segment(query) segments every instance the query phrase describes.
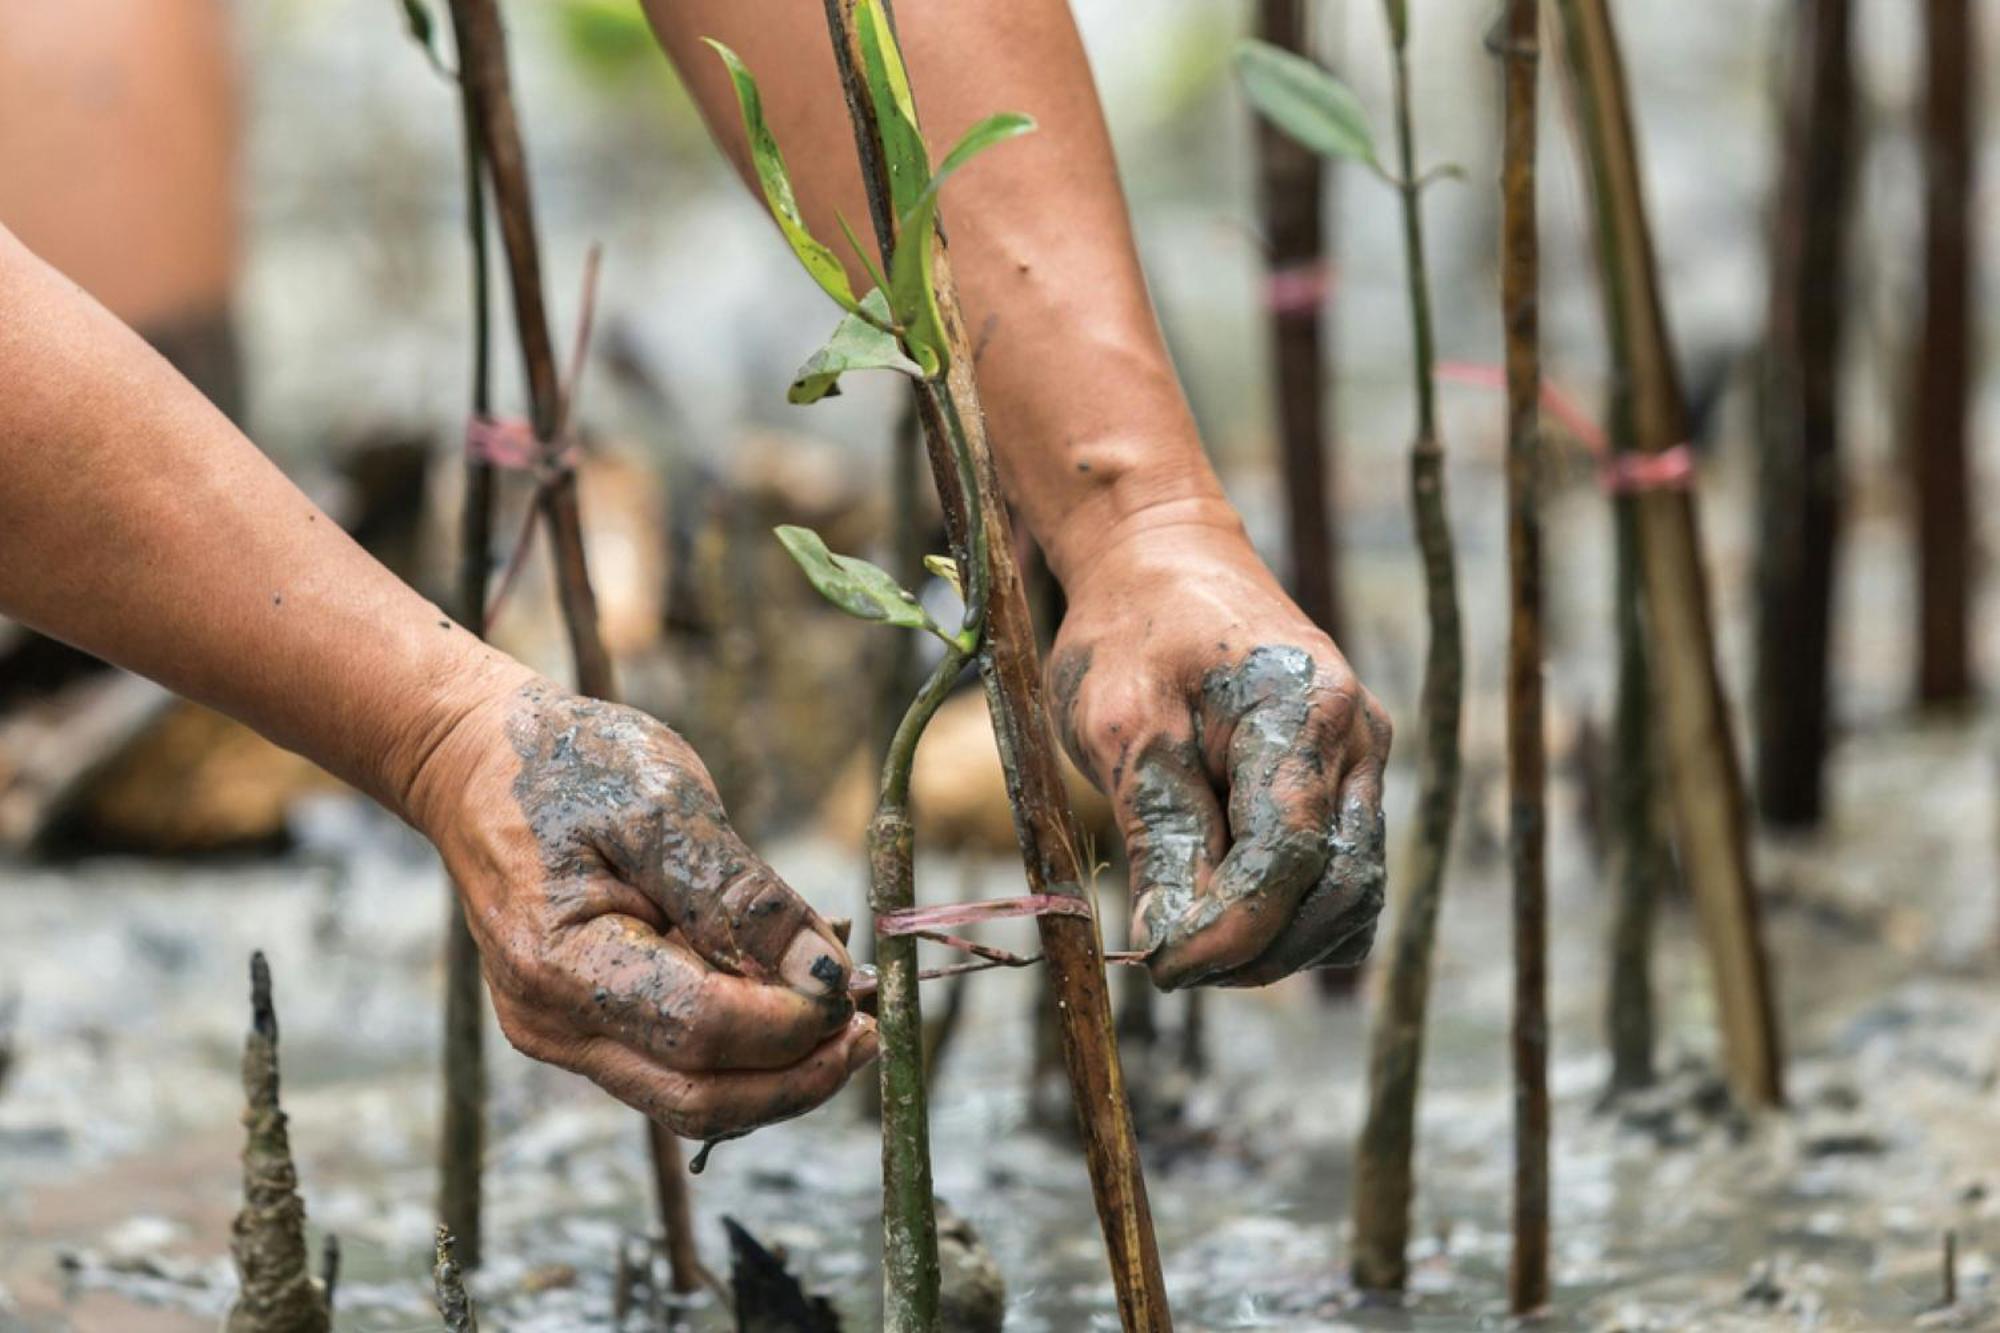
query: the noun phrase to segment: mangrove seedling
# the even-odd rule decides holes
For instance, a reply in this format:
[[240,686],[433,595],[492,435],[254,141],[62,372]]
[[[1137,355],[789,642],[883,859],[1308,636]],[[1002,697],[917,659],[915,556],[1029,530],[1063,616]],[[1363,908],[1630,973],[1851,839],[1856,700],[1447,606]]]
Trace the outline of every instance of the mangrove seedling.
[[965,614],[955,628],[938,625],[908,589],[872,564],[828,552],[814,534],[789,528],[780,535],[820,592],[853,615],[934,634],[945,651],[890,741],[868,840],[872,903],[878,919],[885,1212],[885,1327],[930,1331],[938,1325],[938,1264],[923,1095],[922,1030],[914,937],[880,930],[883,916],[911,905],[913,832],[907,811],[910,767],[921,731],[964,667],[977,660],[985,680],[1034,902],[1055,905],[1037,917],[1046,957],[1061,994],[1067,1062],[1124,1327],[1168,1330],[1170,1317],[1116,1052],[1095,916],[1082,887],[1082,840],[1062,786],[1057,751],[1042,696],[1039,657],[980,413],[971,360],[937,221],[941,187],[977,154],[1034,128],[1028,117],[1003,112],[978,123],[934,166],[924,143],[903,59],[883,0],[827,0],[826,11],[876,233],[878,264],[843,218],[841,228],[872,288],[858,297],[836,252],[806,229],[753,76],[732,51],[713,41],[737,92],[758,185],[783,237],[808,273],[845,313],[829,342],[809,359],[791,385],[790,400],[803,404],[831,395],[851,370],[892,370],[911,378],[964,594]]
[[1271,121],[1318,153],[1359,163],[1396,189],[1401,206],[1412,339],[1416,427],[1409,458],[1411,503],[1423,568],[1430,633],[1419,702],[1417,811],[1388,954],[1382,1002],[1372,1030],[1367,1113],[1356,1149],[1352,1275],[1362,1288],[1400,1290],[1404,1283],[1413,1173],[1414,1125],[1433,943],[1460,783],[1463,646],[1454,557],[1445,492],[1444,453],[1436,422],[1433,323],[1420,203],[1423,187],[1441,173],[1417,175],[1407,59],[1408,17],[1403,0],[1386,0],[1391,38],[1397,157],[1394,168],[1380,158],[1366,113],[1347,86],[1310,60],[1266,44],[1246,41],[1238,51],[1238,68],[1247,96]]

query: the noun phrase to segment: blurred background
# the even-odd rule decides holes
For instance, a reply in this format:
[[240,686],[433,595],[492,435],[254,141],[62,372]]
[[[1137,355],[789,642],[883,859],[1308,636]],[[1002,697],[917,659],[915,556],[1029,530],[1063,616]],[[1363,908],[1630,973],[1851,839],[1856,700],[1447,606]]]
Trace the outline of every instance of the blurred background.
[[[1935,1302],[1941,1237],[1952,1231],[1973,1328],[2000,1252],[2000,760],[1984,704],[1918,712],[1907,420],[1922,275],[1921,6],[1856,3],[1853,173],[1840,384],[1844,525],[1834,607],[1827,806],[1813,829],[1760,835],[1758,867],[1792,1060],[1793,1110],[1751,1125],[1715,1096],[1715,1023],[1691,914],[1669,898],[1656,979],[1665,1082],[1651,1099],[1605,1114],[1603,745],[1613,680],[1610,515],[1583,444],[1552,428],[1548,451],[1558,1306],[1552,1328],[1904,1327]],[[269,953],[285,1028],[286,1095],[312,1225],[343,1240],[341,1329],[426,1328],[445,883],[422,841],[320,772],[223,720],[0,621],[0,1329],[211,1329],[230,1299],[244,957]],[[0,0],[0,221],[148,337],[380,557],[435,598],[448,596],[470,349],[456,93],[407,37],[396,0]],[[810,410],[787,406],[783,390],[833,316],[713,147],[631,0],[546,0],[506,7],[556,325],[567,342],[587,248],[604,247],[595,347],[582,387],[583,505],[593,571],[629,698],[687,732],[777,869],[827,913],[855,911],[881,634],[822,607],[767,534],[780,521],[816,526],[836,550],[885,551],[895,386],[863,383]],[[1343,1294],[1348,1155],[1361,1104],[1368,990],[1329,998],[1306,980],[1207,1001],[1121,999],[1158,1223],[1182,1328],[1476,1328],[1501,1310],[1508,1122],[1500,397],[1456,381],[1441,390],[1468,635],[1467,785],[1443,923],[1422,1114],[1413,1309],[1348,1309]],[[1771,0],[1618,5],[1674,337],[1698,426],[1702,514],[1727,686],[1750,701],[1759,356],[1765,351],[1786,63],[1798,6]],[[1077,0],[1161,316],[1212,452],[1260,547],[1285,567],[1251,118],[1230,69],[1248,4]],[[1425,626],[1403,480],[1412,409],[1401,237],[1392,193],[1363,171],[1330,173],[1329,377],[1345,651],[1403,728],[1388,801],[1395,875]],[[964,986],[933,1102],[940,1190],[999,1263],[1010,1330],[1116,1327],[1085,1178],[1036,1037],[1037,980],[1003,971]],[[633,1117],[575,1078],[516,1058],[495,1035],[487,1261],[473,1288],[501,1328],[614,1328],[616,1253],[651,1214]],[[876,1134],[853,1097],[718,1152],[695,1197],[710,1265],[724,1263],[723,1214],[771,1243],[859,1329],[875,1323]],[[1497,364],[1498,72],[1482,40],[1489,7],[1411,0],[1420,160],[1464,171],[1426,194],[1442,361]],[[1020,877],[982,703],[961,695],[926,742],[917,797],[925,899],[1010,894]],[[1549,78],[1542,175],[1545,367],[1558,389],[1597,416],[1606,373],[1586,188]],[[1388,129],[1387,38],[1375,5],[1315,5],[1316,49]],[[570,670],[546,567],[531,557],[493,637],[552,676]],[[1975,288],[1974,494],[1996,482],[1995,282]],[[2000,664],[2000,620],[1981,581],[1973,661]],[[524,410],[505,324],[494,345],[501,404]],[[1114,948],[1124,917],[1117,867],[1100,884]],[[1973,214],[1980,243],[2000,249],[1990,186]],[[2000,13],[1974,5],[1980,48],[1993,52]],[[1991,549],[1990,507],[1974,501],[1975,551]],[[501,533],[518,523],[526,491],[503,495]],[[1984,180],[1999,176],[1991,134],[1976,142]]]

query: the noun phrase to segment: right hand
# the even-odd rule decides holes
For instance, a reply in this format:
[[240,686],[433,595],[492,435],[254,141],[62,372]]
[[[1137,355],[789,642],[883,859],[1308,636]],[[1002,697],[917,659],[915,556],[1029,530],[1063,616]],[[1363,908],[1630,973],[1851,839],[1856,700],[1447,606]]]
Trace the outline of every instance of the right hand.
[[878,1053],[873,1020],[856,1012],[847,990],[852,961],[827,924],[736,836],[700,759],[676,733],[637,710],[576,696],[537,677],[492,694],[465,712],[429,754],[410,797],[412,820],[436,843],[463,902],[503,1032],[526,1055],[580,1073],[686,1139],[720,1139],[804,1113],[827,1099]]

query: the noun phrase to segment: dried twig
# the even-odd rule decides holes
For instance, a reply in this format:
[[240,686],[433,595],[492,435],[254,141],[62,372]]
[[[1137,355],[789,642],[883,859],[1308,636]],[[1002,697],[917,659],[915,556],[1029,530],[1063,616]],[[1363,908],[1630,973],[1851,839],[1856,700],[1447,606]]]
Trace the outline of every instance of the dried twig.
[[433,1277],[436,1304],[444,1321],[446,1333],[478,1333],[478,1323],[472,1303],[464,1285],[463,1274],[454,1254],[455,1244],[453,1236],[448,1228],[439,1225],[435,1234]]

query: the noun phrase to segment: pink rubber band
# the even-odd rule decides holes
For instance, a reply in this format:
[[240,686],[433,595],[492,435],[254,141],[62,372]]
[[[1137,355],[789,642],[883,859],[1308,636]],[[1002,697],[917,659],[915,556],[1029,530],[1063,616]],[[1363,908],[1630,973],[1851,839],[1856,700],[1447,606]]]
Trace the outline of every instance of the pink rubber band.
[[1622,495],[1664,490],[1689,490],[1695,479],[1694,452],[1686,442],[1655,453],[1628,452],[1615,455],[1605,461],[1601,471],[1603,489],[1609,494]]
[[1333,269],[1327,261],[1320,259],[1271,270],[1267,276],[1265,292],[1265,307],[1273,313],[1289,315],[1314,312],[1323,307],[1334,287]]
[[946,927],[1021,916],[1068,915],[1089,918],[1094,914],[1085,899],[1068,895],[1042,894],[965,903],[903,909],[877,916],[875,928],[877,935],[885,938],[942,931]]

